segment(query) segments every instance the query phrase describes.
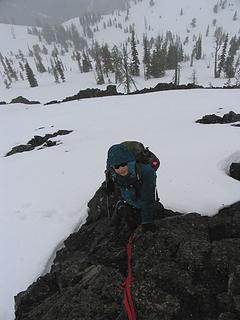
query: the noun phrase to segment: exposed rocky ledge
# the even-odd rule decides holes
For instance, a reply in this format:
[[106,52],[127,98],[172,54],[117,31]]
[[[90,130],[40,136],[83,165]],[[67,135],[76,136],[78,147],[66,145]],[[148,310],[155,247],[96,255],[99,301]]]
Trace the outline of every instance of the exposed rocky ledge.
[[52,138],[54,138],[58,136],[59,135],[64,135],[68,134],[72,132],[72,130],[57,130],[59,131],[52,133],[54,134],[47,134],[43,137],[38,135],[36,135],[29,141],[25,144],[16,146],[11,149],[5,156],[10,156],[14,154],[24,152],[33,150],[37,147],[42,145],[44,147],[50,147],[59,144],[57,141],[53,141],[49,139]]
[[40,102],[38,101],[31,101],[26,98],[23,97],[23,96],[19,96],[11,100],[10,104],[16,103],[31,104],[40,104]]
[[[89,88],[81,90],[76,94],[72,96],[67,97],[62,100],[56,100],[56,99],[49,101],[44,104],[46,106],[54,104],[58,104],[64,102],[72,101],[77,100],[89,98],[100,97],[120,95],[125,95],[122,93],[117,92],[116,85],[111,85],[111,84],[107,86],[106,90],[102,90],[97,88]],[[172,90],[198,89],[240,89],[240,87],[235,85],[236,86],[213,87],[206,87],[198,85],[191,83],[180,85],[176,85],[173,83],[163,83],[159,82],[155,87],[146,88],[129,93],[130,95],[135,94],[141,94],[161,91]],[[31,101],[21,96],[17,96],[19,97],[12,99],[10,103],[37,104],[41,103],[38,101]],[[4,100],[0,104],[4,105],[7,104]]]
[[232,123],[240,121],[240,114],[236,114],[234,111],[230,111],[230,112],[223,115],[222,117],[214,114],[211,114],[203,116],[202,118],[197,120],[196,123],[209,124],[213,124],[217,123],[221,124],[228,123]]
[[[235,320],[240,319],[240,201],[221,210],[213,217],[202,216],[196,213],[182,214],[166,210],[157,213],[156,222],[158,229],[155,233],[137,231],[133,251],[133,276],[132,293],[139,320]],[[127,227],[123,222],[118,229],[109,226],[108,222],[104,186],[102,186],[89,203],[89,214],[86,222],[78,232],[71,234],[65,242],[65,247],[58,251],[50,272],[36,281],[25,291],[18,294],[15,298],[16,320],[71,320],[75,319],[88,320],[115,320],[123,311],[123,294],[120,285],[127,272],[126,244],[129,233]],[[117,194],[109,198],[110,208],[117,199]]]

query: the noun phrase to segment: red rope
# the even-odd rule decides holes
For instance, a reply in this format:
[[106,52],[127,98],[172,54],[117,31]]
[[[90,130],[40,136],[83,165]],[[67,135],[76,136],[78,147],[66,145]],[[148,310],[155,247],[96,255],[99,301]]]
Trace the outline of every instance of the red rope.
[[136,320],[136,314],[134,306],[133,299],[131,293],[132,273],[132,246],[133,236],[132,234],[129,238],[127,246],[128,264],[128,276],[127,276],[122,284],[122,288],[124,289],[124,305],[128,316],[128,320]]

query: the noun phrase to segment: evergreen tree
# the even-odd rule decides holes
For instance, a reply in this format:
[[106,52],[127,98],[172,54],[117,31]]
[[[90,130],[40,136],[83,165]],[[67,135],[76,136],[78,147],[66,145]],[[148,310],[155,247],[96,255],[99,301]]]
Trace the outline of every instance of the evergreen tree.
[[55,67],[57,70],[58,74],[59,74],[62,81],[63,82],[65,82],[64,68],[62,63],[59,59],[57,55],[55,58],[54,56]]
[[215,49],[214,60],[214,77],[217,78],[219,77],[217,68],[218,62],[218,53],[221,47],[222,43],[224,39],[224,35],[221,27],[217,27],[219,28],[216,28],[214,36]]
[[200,60],[202,57],[202,37],[203,36],[199,35],[198,40],[197,40],[195,48],[196,48],[196,53],[195,51],[196,55],[195,56],[197,60]]
[[233,55],[234,56],[237,52],[239,50],[240,44],[240,38],[237,39],[236,34],[235,36],[231,38],[230,43],[229,54]]
[[7,90],[8,89],[11,87],[11,82],[7,82],[9,81],[6,79],[4,79],[4,83]]
[[214,5],[213,10],[214,13],[217,14],[219,9],[219,4],[218,3]]
[[81,73],[83,72],[83,70],[81,62],[81,56],[79,51],[77,51],[74,53],[74,57],[78,63],[78,67]]
[[39,45],[38,44],[34,44],[36,45],[33,45],[32,50],[34,55],[39,55],[41,53],[41,49]]
[[53,59],[50,59],[50,63],[51,63],[52,70],[51,70],[55,80],[55,83],[59,83],[59,78],[58,71],[52,60]]
[[111,54],[110,52],[107,44],[105,44],[101,49],[101,54],[102,64],[103,72],[109,79],[109,72],[113,72],[113,68],[111,58]]
[[19,62],[19,66],[21,71],[24,72],[25,71],[24,66],[22,62]]
[[115,74],[115,82],[116,84],[120,82],[122,82],[122,54],[116,45],[114,45],[114,47],[112,49],[112,53],[111,53],[113,69]]
[[75,25],[73,24],[72,23],[70,31],[71,33],[71,38],[73,42],[75,50],[77,51],[81,49],[82,47],[81,43],[81,39],[78,31]]
[[39,73],[45,73],[47,71],[44,65],[43,65],[41,56],[38,54],[36,55],[35,56],[35,60],[34,58],[36,66],[36,67]]
[[190,24],[192,28],[195,28],[196,26],[196,18],[193,18]]
[[8,82],[10,82],[11,84],[12,80],[11,77],[9,73],[9,71],[6,65],[3,57],[1,53],[0,55],[0,59],[3,66],[5,76],[8,78]]
[[140,71],[139,67],[140,63],[138,57],[138,52],[136,46],[135,33],[134,28],[132,28],[131,35],[131,51],[132,59],[130,68],[132,76],[138,76],[140,75]]
[[144,70],[144,77],[146,80],[150,78],[151,68],[151,62],[150,53],[149,42],[146,35],[145,34],[143,38],[144,54],[143,60]]
[[98,85],[101,85],[105,83],[103,72],[101,60],[101,53],[99,45],[97,42],[95,42],[93,50],[93,56],[95,60],[95,63],[96,81]]
[[88,54],[84,51],[83,50],[82,66],[83,72],[90,72],[88,71],[92,70],[92,65]]
[[167,56],[166,61],[167,66],[166,64],[167,69],[175,69],[178,62],[178,54],[176,45],[172,44],[170,44],[168,48]]
[[25,66],[26,76],[29,82],[31,88],[32,87],[37,87],[38,85],[37,81],[29,64],[28,63],[27,61],[25,64]]
[[153,78],[158,78],[164,76],[165,72],[166,64],[166,50],[165,46],[162,45],[162,38],[161,38],[158,36],[155,43],[155,48],[151,56],[151,76],[155,77]]
[[5,57],[5,61],[7,68],[9,76],[16,81],[18,80],[17,74],[12,65],[7,57]]
[[220,77],[225,63],[226,57],[226,53],[228,41],[228,34],[227,34],[224,41],[222,50],[219,63],[218,66],[217,77]]
[[229,54],[226,59],[224,67],[225,76],[230,79],[231,77],[232,79],[235,75],[234,64],[233,66],[234,62],[234,56],[230,54]]

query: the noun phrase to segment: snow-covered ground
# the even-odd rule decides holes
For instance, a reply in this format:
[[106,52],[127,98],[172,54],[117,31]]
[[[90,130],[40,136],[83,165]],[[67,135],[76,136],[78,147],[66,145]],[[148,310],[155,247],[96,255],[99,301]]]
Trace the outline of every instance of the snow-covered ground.
[[[239,128],[228,124],[202,125],[194,122],[205,114],[214,113],[221,115],[232,110],[240,114],[240,90],[187,90],[185,91],[170,91],[132,96],[122,96],[88,99],[48,106],[16,104],[0,106],[0,207],[0,250],[1,254],[0,293],[0,319],[7,320],[13,319],[14,297],[18,292],[24,290],[44,271],[55,250],[69,234],[85,221],[87,212],[86,205],[103,180],[106,157],[106,153],[110,145],[126,140],[140,140],[161,158],[161,166],[158,172],[158,188],[160,197],[165,207],[183,212],[197,211],[203,215],[214,215],[220,208],[240,200],[240,189],[239,181],[233,179],[226,174],[232,161],[240,161]],[[55,132],[61,129],[74,130],[69,135],[55,137],[61,143],[54,147],[17,154],[7,157],[3,157],[11,148],[19,144],[24,144],[36,135],[43,135]],[[31,89],[31,97],[35,100],[39,99],[39,93]]]

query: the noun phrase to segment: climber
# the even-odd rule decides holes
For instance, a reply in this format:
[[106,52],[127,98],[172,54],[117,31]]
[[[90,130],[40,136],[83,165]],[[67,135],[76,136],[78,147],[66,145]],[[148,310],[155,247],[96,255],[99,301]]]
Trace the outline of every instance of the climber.
[[117,203],[111,220],[111,224],[117,224],[124,216],[131,230],[134,229],[140,224],[143,231],[156,231],[156,227],[154,223],[154,211],[163,207],[161,203],[156,200],[156,173],[150,164],[136,163],[135,157],[124,144],[115,144],[108,149],[107,162],[107,175],[106,173],[107,181],[107,192],[112,192],[116,186],[120,189],[122,200]]

